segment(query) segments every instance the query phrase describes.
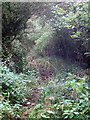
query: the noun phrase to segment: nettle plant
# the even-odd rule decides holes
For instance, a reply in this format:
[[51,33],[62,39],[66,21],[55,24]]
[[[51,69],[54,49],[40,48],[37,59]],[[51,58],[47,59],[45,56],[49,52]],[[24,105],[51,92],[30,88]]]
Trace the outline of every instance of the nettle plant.
[[[20,85],[18,81],[19,81],[18,77],[14,75],[14,74],[9,71],[9,69],[7,69],[7,67],[2,64],[0,67],[0,79],[2,87],[2,91],[0,93],[0,118],[7,119],[13,118],[16,117],[14,118],[20,117],[22,113],[22,109],[20,103],[21,102],[24,100],[24,98],[23,100],[24,95],[22,91],[22,88],[20,88],[21,82]],[[26,84],[23,84],[23,88],[24,86]]]
[[23,105],[17,104],[13,104],[15,105],[10,104],[10,101],[9,100],[5,100],[3,97],[0,102],[0,118],[3,119],[1,118],[5,119],[16,118],[21,117],[23,110],[21,107]]
[[21,116],[23,111],[22,107],[21,106],[27,102],[26,96],[27,97],[28,95],[30,99],[31,96],[30,96],[33,91],[34,88],[35,90],[37,83],[36,85],[37,81],[36,76],[37,73],[34,71],[28,71],[28,75],[26,74],[16,74],[12,72],[10,72],[8,68],[3,64],[0,66],[0,78],[2,87],[0,103],[0,109],[1,107],[2,111],[0,111],[0,119],[1,117],[6,118],[10,118],[14,117],[16,118]]
[[[55,80],[57,81],[50,81],[46,88],[45,86],[42,91],[41,96],[39,94],[39,100],[37,104],[32,109],[29,115],[30,119],[31,117],[38,118],[45,118],[43,119],[52,118],[59,118],[74,119],[72,118],[80,119],[78,118],[85,119],[90,118],[90,110],[89,105],[90,107],[89,96],[90,96],[89,92],[90,88],[89,88],[87,83],[86,82],[87,78],[88,80],[88,76],[84,76],[80,77],[79,75],[75,75],[70,73],[68,73],[68,76],[66,76],[63,82],[64,85],[62,86],[59,85],[60,89],[58,89],[58,83],[56,78]],[[61,95],[58,96],[58,91],[59,91]],[[65,90],[64,96],[61,92],[63,92],[64,91]],[[60,90],[62,89],[63,86],[63,90]]]
[[85,95],[87,95],[88,98],[89,93],[89,89],[88,84],[89,76],[86,75],[82,76],[78,75],[80,74],[76,75],[73,75],[75,74],[68,73],[68,77],[66,79],[65,85],[66,85],[70,93],[71,90],[71,97],[80,98],[80,96]]
[[10,103],[14,103],[13,104],[18,102],[21,103],[22,103],[24,99],[24,95],[23,90],[26,84],[23,80],[22,81],[20,76],[9,71],[9,68],[8,70],[6,66],[2,66],[2,95],[6,98],[4,99],[8,99],[12,102]]
[[1,75],[2,83],[2,93],[5,98],[5,99],[9,99],[11,102],[11,103],[15,104],[13,103],[24,103],[26,101],[25,96],[28,91],[30,96],[30,94],[35,87],[37,83],[36,73],[37,74],[35,71],[28,71],[28,75],[24,74],[14,74],[14,73],[9,71],[9,70],[6,66],[2,66],[2,73],[1,71],[2,77]]
[[77,27],[77,29],[76,33],[75,33],[70,37],[79,37],[81,32],[81,31],[85,30],[86,27],[88,27],[88,19],[89,21],[88,14],[88,4],[84,3],[86,2],[81,2],[79,3],[74,3],[66,4],[65,6],[65,4],[61,7],[59,4],[52,7],[52,12],[54,15],[54,17],[55,18],[51,19],[51,23],[54,23],[53,26],[55,28],[61,29],[62,27],[66,27],[70,29],[73,29]]
[[86,84],[86,80],[89,78],[86,76],[80,77],[72,74],[70,73],[69,72],[67,79],[66,83],[65,83],[69,90],[68,90],[70,94],[69,94],[71,98],[72,99],[67,99],[63,100],[63,114],[64,118],[82,118],[87,119],[85,118],[90,118],[90,106],[89,108],[90,104],[89,99],[90,95],[89,93],[90,87],[89,89],[87,82]]

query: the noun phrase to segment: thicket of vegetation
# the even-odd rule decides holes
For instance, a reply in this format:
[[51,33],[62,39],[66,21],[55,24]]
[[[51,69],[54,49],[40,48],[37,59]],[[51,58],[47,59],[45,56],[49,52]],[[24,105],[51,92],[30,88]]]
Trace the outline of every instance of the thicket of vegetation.
[[84,120],[90,119],[90,92],[89,94],[90,88],[90,29],[90,25],[89,21],[90,17],[89,11],[90,7],[89,2],[87,4],[83,2],[70,3],[61,2],[47,3],[39,2],[41,3],[36,2],[26,3],[12,3],[6,2],[2,4],[2,50],[0,55],[2,55],[2,62],[0,62],[0,78],[1,82],[0,87],[1,92],[0,93],[0,118],[4,120],[5,119],[23,119],[21,118],[28,119],[26,118],[56,119],[60,118],[65,119],[86,119]]

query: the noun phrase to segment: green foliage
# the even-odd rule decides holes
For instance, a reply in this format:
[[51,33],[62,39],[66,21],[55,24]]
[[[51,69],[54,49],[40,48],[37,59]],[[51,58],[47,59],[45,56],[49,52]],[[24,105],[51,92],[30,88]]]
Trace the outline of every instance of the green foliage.
[[[3,21],[2,19],[3,27],[3,38],[5,41],[6,37],[10,37],[12,38],[11,40],[12,42],[13,36],[18,35],[18,34],[21,30],[25,29],[25,25],[29,17],[30,18],[33,12],[34,15],[36,13],[36,9],[39,8],[38,3],[29,3],[31,4],[25,3],[14,3],[14,4],[10,2],[4,2],[6,3],[2,3],[2,13]],[[34,6],[34,10],[33,8]],[[7,30],[7,34],[6,32]]]
[[[3,64],[0,67],[0,80],[3,80],[1,81],[2,89],[1,94],[2,92],[2,94],[0,102],[0,109],[1,107],[2,111],[0,111],[0,118],[2,113],[3,116],[1,117],[6,118],[10,118],[14,117],[16,118],[21,116],[23,111],[22,107],[21,109],[21,104],[25,104],[27,101],[27,99],[25,98],[32,99],[32,94],[34,89],[36,89],[37,84],[38,86],[37,81],[38,79],[36,77],[37,74],[36,71],[31,71],[27,73],[29,75],[24,74],[20,74],[20,75],[10,72],[8,68]],[[1,90],[1,86],[0,88]]]
[[1,118],[6,119],[8,119],[21,117],[23,110],[21,107],[23,105],[17,104],[13,104],[15,105],[10,104],[10,101],[9,100],[5,100],[3,97],[0,102],[0,118],[3,119]]
[[43,85],[43,87],[41,91],[41,95],[39,95],[39,99],[35,107],[31,108],[31,111],[33,111],[29,113],[29,117],[38,118],[43,118],[45,119],[50,118],[54,119],[55,118],[60,118],[77,119],[86,119],[90,118],[90,112],[89,103],[90,105],[89,98],[90,94],[89,93],[90,87],[89,89],[87,82],[86,84],[86,80],[89,78],[86,76],[80,77],[79,75],[75,75],[70,73],[68,73],[68,77],[67,75],[63,80],[63,78],[58,81],[59,78],[54,78],[54,81],[52,77],[48,84],[49,85]]
[[[71,65],[71,62],[65,61],[59,58],[53,58],[48,59],[42,56],[50,55],[54,55],[65,56],[65,58],[74,57],[79,55],[80,51],[83,52],[80,57],[80,60],[87,48],[87,46],[85,50],[80,47],[86,45],[87,38],[85,34],[88,27],[88,15],[87,13],[88,9],[87,4],[83,3],[75,3],[65,4],[61,3],[56,5],[56,3],[49,3],[52,4],[52,8],[50,5],[50,17],[49,22],[44,18],[45,16],[41,18],[37,11],[44,5],[48,7],[48,5],[42,4],[32,3],[28,5],[23,3],[17,4],[7,3],[3,3],[3,37],[4,49],[7,50],[9,56],[10,63],[13,67],[12,72],[6,67],[5,63],[0,66],[0,90],[2,89],[0,97],[0,107],[2,111],[0,109],[0,118],[5,118],[5,119],[14,117],[16,118],[21,117],[23,113],[22,105],[27,105],[27,109],[30,111],[27,117],[30,118],[40,118],[45,119],[49,118],[53,119],[57,118],[76,119],[90,119],[90,104],[89,99],[90,95],[89,91],[90,89],[88,86],[89,77],[86,75],[81,75],[78,73],[74,74],[78,69],[83,70],[77,66]],[[53,76],[48,73],[53,69]],[[17,73],[22,73],[17,75],[14,70],[16,66]],[[90,52],[86,52],[85,55],[90,56]],[[26,61],[28,55],[30,55],[30,59]],[[19,72],[19,66],[23,71]],[[25,26],[23,26],[27,24],[27,28],[25,30]],[[68,53],[74,51],[70,55]],[[46,10],[45,12],[49,13]],[[23,56],[26,55],[26,58]],[[80,41],[80,45],[78,44]],[[37,56],[41,56],[40,58]],[[8,50],[13,49],[10,51]],[[43,15],[43,10],[42,13]]]
[[87,76],[83,77],[80,77],[72,74],[69,74],[68,81],[66,81],[66,86],[68,86],[68,91],[70,87],[70,91],[74,91],[71,93],[71,97],[76,99],[72,100],[73,99],[69,100],[66,99],[62,102],[64,102],[64,106],[63,109],[64,113],[63,114],[65,118],[79,118],[83,119],[81,118],[87,119],[89,117],[90,119],[89,113],[90,115],[89,103],[90,105],[89,98],[90,95],[89,92],[90,87],[89,89],[87,82],[86,84],[86,79],[89,79],[85,77]]
[[86,56],[90,56],[90,52],[86,52],[85,54]]
[[37,74],[36,71],[33,71],[29,72],[28,70],[28,75],[23,74],[17,75],[19,74],[15,74],[9,71],[10,70],[6,68],[8,67],[2,65],[1,67],[0,65],[0,72],[1,74],[0,79],[2,79],[2,93],[5,97],[6,98],[10,100],[12,104],[13,103],[23,103],[25,101],[25,97],[24,97],[28,88],[29,89],[31,90],[31,87],[33,90],[33,87],[31,86],[35,85],[38,79],[36,77]]
[[85,100],[81,99],[77,101],[71,100],[65,100],[64,103],[63,109],[64,113],[63,114],[64,118],[68,118],[71,119],[75,118],[86,119],[90,117],[89,114],[90,112],[88,104]]
[[2,66],[2,77],[1,75],[2,79],[2,93],[7,99],[7,96],[12,103],[15,103],[20,102],[18,103],[22,102],[20,103],[24,102],[24,95],[23,90],[26,84],[24,81],[25,80],[21,80],[23,79],[19,76],[14,74],[15,73],[9,72],[9,71],[5,65],[3,68]]
[[64,27],[67,27],[68,29],[72,28],[72,29],[77,27],[77,30],[81,30],[79,28],[81,25],[83,30],[83,26],[86,27],[88,26],[88,4],[84,3],[85,2],[81,2],[79,3],[73,3],[67,4],[62,7],[63,6],[59,6],[59,4],[55,6],[54,5],[52,9],[52,13],[56,14],[55,15],[54,17],[55,17],[52,21],[55,19],[56,19],[56,23],[54,20],[55,23],[54,26],[60,29]]
[[29,19],[30,19],[33,14],[38,14],[37,9],[41,12],[42,7],[44,3],[37,3],[39,2],[33,3],[34,2],[27,4],[29,3],[17,3],[7,2],[3,2],[2,5],[2,37],[3,45],[2,43],[3,49],[3,58],[5,58],[6,59],[9,55],[10,52],[12,55],[13,50],[11,48],[12,45],[11,45],[14,39],[15,40],[17,37],[20,41],[21,35],[21,34],[25,33],[23,32],[26,27],[26,23],[28,20]]
[[[39,84],[37,83],[38,79],[36,78],[37,74],[37,72],[35,71],[28,71],[27,75],[23,74],[18,75],[14,74],[7,69],[7,67],[4,66],[0,67],[2,82],[2,87],[3,87],[2,91],[2,95],[3,95],[1,100],[0,107],[2,108],[3,112],[3,117],[6,118],[16,117],[15,118],[22,116],[23,109],[21,109],[21,107],[20,103],[25,103],[26,99],[26,98],[31,99],[32,99],[32,94],[37,88],[39,91],[39,92],[36,98],[36,102],[37,102],[35,106],[31,108],[29,108],[30,112],[28,116],[30,118],[40,118],[45,119],[50,118],[54,119],[55,118],[69,118],[67,119],[81,118],[81,119],[85,118],[85,119],[89,118],[90,111],[89,104],[90,104],[89,99],[90,94],[89,93],[90,88],[88,86],[87,82],[89,78],[87,77],[89,76],[82,76],[82,77],[78,74],[76,75],[69,73],[64,72],[65,75],[60,74],[55,77],[49,78],[48,79],[48,83],[41,83]],[[0,112],[0,116],[1,118],[1,114]]]
[[25,47],[25,44],[27,48],[30,52],[31,56],[36,56],[36,54],[41,53],[44,55],[45,54],[46,54],[44,50],[44,48],[46,48],[49,43],[50,43],[53,36],[53,32],[49,25],[50,24],[48,24],[44,21],[40,17],[33,15],[33,17],[37,17],[38,18],[28,19],[27,24],[27,29],[26,27],[25,32],[22,36],[22,38],[26,40],[25,41],[23,40],[22,43]]
[[41,37],[34,42],[36,43],[35,50],[38,50],[38,53],[39,51],[42,52],[44,48],[48,45],[50,41],[51,33],[49,32],[45,32],[47,33],[43,33]]
[[[88,3],[83,2],[77,3],[78,2],[74,3],[70,3],[64,4],[64,3],[53,5],[51,9],[52,15],[52,17],[51,17],[49,22],[53,30],[54,31],[58,31],[58,35],[56,34],[58,37],[58,38],[57,42],[55,38],[54,48],[54,52],[56,49],[57,55],[60,53],[59,57],[60,56],[64,56],[65,59],[66,55],[68,59],[69,58],[71,57],[71,59],[74,58],[77,60],[78,59],[77,56],[78,56],[77,53],[83,54],[82,55],[81,54],[80,59],[81,57],[82,56],[83,62],[84,60],[84,53],[90,51],[89,49],[90,47],[88,47],[89,45],[87,47],[87,41],[89,41],[88,39],[87,32],[89,28],[89,24],[88,20],[89,22],[88,9]],[[56,47],[55,45],[56,42]],[[64,37],[65,35],[65,39]],[[66,38],[66,42],[65,40]],[[65,49],[65,53],[64,51]],[[86,59],[88,59],[87,57]]]

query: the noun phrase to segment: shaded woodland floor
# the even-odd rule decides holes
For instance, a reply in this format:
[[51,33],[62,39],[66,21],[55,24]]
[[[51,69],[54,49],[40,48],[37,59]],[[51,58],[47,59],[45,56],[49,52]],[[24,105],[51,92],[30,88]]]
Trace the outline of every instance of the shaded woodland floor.
[[82,120],[90,120],[90,43],[90,37],[89,12],[88,13],[90,7],[89,3],[81,2],[43,2],[17,3],[3,2],[2,7],[2,48],[0,45],[0,57],[2,54],[2,62],[0,62],[0,91],[1,89],[0,96],[0,118],[3,120],[11,119],[9,120],[36,119],[40,119],[42,120],[51,119],[73,120],[71,119]]
[[[28,66],[30,69],[34,69],[29,73],[28,71],[27,76],[22,74],[20,79],[19,77],[18,80],[22,79],[23,82],[23,79],[26,83],[23,87],[23,92],[25,92],[24,96],[25,97],[20,99],[25,99],[24,103],[23,101],[20,108],[18,108],[22,110],[20,111],[17,107],[16,111],[19,111],[15,114],[17,115],[18,114],[20,115],[19,119],[24,119],[29,118],[34,119],[38,118],[47,119],[47,118],[51,119],[62,118],[62,119],[67,118],[71,119],[71,116],[79,119],[77,115],[81,113],[80,117],[82,118],[82,111],[83,113],[84,111],[83,116],[84,117],[87,115],[85,114],[89,114],[90,108],[86,108],[88,107],[89,99],[88,93],[89,87],[88,89],[88,84],[90,69],[84,69],[80,66],[78,64],[74,64],[68,61],[58,58],[53,57],[55,58],[39,58],[35,60],[31,61],[28,62]],[[13,97],[15,97],[13,93],[12,93],[12,97],[7,99],[10,99],[10,101],[15,102],[16,101],[15,105],[16,103],[17,105],[17,101],[21,102],[21,100],[17,100],[17,97],[16,100],[12,100],[16,98]],[[12,112],[10,113],[3,113],[4,116],[10,118],[15,119],[17,118],[12,118],[13,116]],[[11,114],[9,117],[8,114]],[[20,89],[22,89],[21,87],[20,85]],[[13,92],[12,88],[11,87],[12,92]],[[72,112],[70,112],[71,109]],[[7,75],[8,77],[8,72]],[[67,113],[68,110],[68,115]],[[74,115],[75,113],[75,117]]]
[[[62,91],[62,96],[64,94],[64,98],[67,95],[70,100],[73,99],[78,99],[77,95],[76,95],[75,91],[71,90],[72,91],[67,90],[67,92],[71,92],[69,93],[69,97],[67,93],[65,93],[65,87],[64,85],[66,81],[68,76],[70,80],[73,80],[73,78],[79,79],[83,79],[85,76],[87,79],[87,84],[88,84],[90,69],[90,68],[85,69],[85,65],[80,65],[77,61],[76,63],[72,63],[69,61],[64,60],[60,58],[55,58],[55,57],[53,58],[49,58],[46,61],[47,58],[39,59],[42,61],[44,60],[45,60],[43,64],[41,65],[43,66],[39,66],[38,69],[42,69],[38,71],[40,72],[38,76],[39,80],[38,79],[39,84],[36,88],[32,93],[31,98],[28,98],[27,96],[27,104],[26,102],[25,106],[21,106],[25,109],[25,112],[23,112],[23,117],[25,118],[31,113],[32,115],[33,110],[34,107],[35,109],[35,111],[33,111],[37,113],[33,113],[34,114],[38,117],[40,117],[40,113],[44,111],[43,109],[47,109],[45,110],[51,109],[53,112],[53,108],[51,108],[49,107],[54,105],[52,104],[57,104],[58,98],[59,99],[63,97],[63,96],[58,97],[57,95],[57,92],[60,94],[57,90],[59,86],[59,89],[63,89]],[[48,90],[50,86],[52,90],[49,91],[50,93],[47,92]],[[48,66],[45,66],[45,62],[47,63],[48,61]],[[45,94],[44,92],[46,92],[46,95],[45,96],[42,94]],[[34,64],[30,63],[28,64],[34,66],[32,65]],[[68,75],[66,74],[70,74],[70,76]],[[55,100],[55,96],[56,98],[57,100]],[[51,114],[53,114],[52,111]],[[46,89],[45,91],[43,90]],[[36,60],[38,61],[40,60]],[[38,66],[38,62],[37,63]],[[51,68],[50,70],[50,66]],[[43,108],[42,106],[43,104]]]

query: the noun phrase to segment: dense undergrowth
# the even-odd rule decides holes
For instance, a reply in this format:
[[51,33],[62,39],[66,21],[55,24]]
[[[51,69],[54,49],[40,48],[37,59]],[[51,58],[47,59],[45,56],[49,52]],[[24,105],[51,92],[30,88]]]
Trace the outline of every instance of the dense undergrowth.
[[0,91],[1,89],[0,96],[0,118],[4,120],[11,119],[15,120],[16,119],[38,118],[45,119],[55,119],[59,118],[64,119],[81,119],[86,120],[90,119],[90,101],[89,103],[90,95],[90,88],[88,83],[90,83],[90,43],[90,24],[88,24],[90,15],[88,15],[90,7],[89,3],[83,2],[75,2],[77,3],[72,2],[68,3],[60,2],[49,3],[39,2],[31,2],[30,4],[26,3],[15,3],[3,2],[2,7],[2,46],[0,51],[2,56],[2,63],[0,63]]
[[20,75],[10,72],[9,70],[3,63],[0,67],[0,79],[2,79],[1,84],[2,82],[2,89],[0,101],[0,118],[9,119],[14,118],[12,119],[21,118],[40,118],[44,119],[51,118],[55,119],[56,118],[62,118],[62,119],[66,118],[71,119],[75,118],[80,119],[90,119],[90,104],[89,99],[90,95],[89,92],[90,88],[89,88],[87,83],[89,79],[89,76],[87,75],[81,75],[80,73],[76,74],[64,71],[56,74],[56,75],[47,78],[46,81],[40,80],[40,78],[36,76],[40,75],[39,74],[36,70],[28,71],[28,74],[18,74]]

